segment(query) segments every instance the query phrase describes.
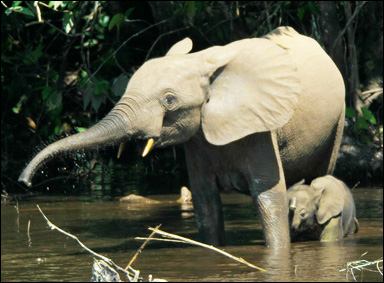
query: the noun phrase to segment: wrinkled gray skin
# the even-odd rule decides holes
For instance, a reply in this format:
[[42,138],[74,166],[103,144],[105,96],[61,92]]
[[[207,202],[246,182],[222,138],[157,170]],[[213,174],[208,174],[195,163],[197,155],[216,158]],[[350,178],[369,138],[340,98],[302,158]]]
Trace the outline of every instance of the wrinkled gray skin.
[[355,216],[355,206],[352,194],[347,186],[341,181],[332,176],[328,175],[314,179],[309,186],[301,184],[295,185],[288,189],[288,194],[290,213],[290,219],[291,237],[293,241],[300,240],[319,240],[324,242],[335,241],[339,240],[358,231],[358,222]]
[[315,40],[301,35],[289,27],[280,27],[262,38],[239,40],[224,46],[216,46],[194,53],[188,54],[192,47],[191,39],[185,39],[172,47],[166,56],[148,61],[133,75],[122,98],[104,119],[88,130],[53,143],[37,154],[18,179],[29,185],[34,174],[43,163],[67,151],[93,148],[120,143],[130,139],[154,139],[154,147],[161,147],[184,142],[196,222],[204,242],[217,246],[225,244],[225,237],[220,190],[233,188],[251,195],[258,206],[261,216],[266,246],[275,248],[288,246],[290,242],[286,185],[291,185],[304,177],[308,180],[332,172],[335,163],[344,124],[344,82],[336,66]]

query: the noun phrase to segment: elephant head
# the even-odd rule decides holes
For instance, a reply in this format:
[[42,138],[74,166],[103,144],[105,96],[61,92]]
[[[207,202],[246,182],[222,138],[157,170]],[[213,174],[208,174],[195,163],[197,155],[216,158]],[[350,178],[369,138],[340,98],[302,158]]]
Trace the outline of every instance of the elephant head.
[[[254,133],[275,130],[286,124],[293,115],[300,92],[300,81],[296,67],[288,53],[270,38],[247,39],[234,42],[225,46],[215,46],[199,52],[188,54],[192,47],[192,41],[187,38],[174,45],[164,57],[149,60],[141,66],[129,81],[125,94],[106,117],[94,126],[85,131],[58,141],[48,146],[35,156],[20,175],[19,180],[30,186],[32,177],[41,165],[59,154],[80,149],[96,148],[125,142],[130,139],[143,139],[149,141],[143,155],[147,154],[152,147],[160,147],[185,142],[201,130],[208,142],[214,145],[224,145]],[[293,29],[288,31],[297,34]]]
[[291,228],[296,233],[311,230],[322,227],[316,230],[322,234],[318,235],[322,241],[334,240],[339,239],[346,235],[350,235],[358,230],[358,222],[355,216],[355,207],[353,199],[348,187],[341,181],[329,175],[327,175],[313,180],[309,186],[301,184],[292,186],[288,191],[289,206],[291,213]]
[[319,202],[321,195],[321,191],[315,191],[309,186],[304,184],[304,180],[303,180],[288,189],[288,194],[289,206],[291,217],[291,227],[294,231],[299,232],[304,230],[317,224],[316,219],[316,214],[318,207]]

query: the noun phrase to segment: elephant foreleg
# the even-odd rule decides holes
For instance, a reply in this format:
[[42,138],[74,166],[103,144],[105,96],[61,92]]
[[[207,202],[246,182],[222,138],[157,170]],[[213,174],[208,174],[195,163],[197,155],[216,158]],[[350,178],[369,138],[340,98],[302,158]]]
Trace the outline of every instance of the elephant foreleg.
[[195,144],[191,141],[188,146],[185,147],[190,183],[190,187],[192,195],[192,200],[194,209],[195,219],[201,237],[204,242],[216,246],[221,246],[225,245],[225,239],[224,222],[222,212],[222,205],[220,196],[212,169],[208,162],[204,159],[204,155],[201,155],[198,150],[202,146],[199,144]]
[[[215,246],[221,246],[225,245],[225,234],[223,217],[222,212],[222,205],[220,195],[215,185],[211,184],[200,184],[200,186],[191,184],[192,198],[194,208],[195,218],[199,232],[202,238],[203,242]],[[194,187],[198,188],[195,191]]]
[[249,172],[248,181],[250,184],[250,191],[255,203],[258,206],[261,218],[266,247],[277,248],[288,247],[290,243],[288,212],[288,203],[284,173],[277,143],[277,139],[275,133],[264,133],[257,136],[257,140],[258,148],[252,150],[251,157],[254,161],[252,168]]
[[290,243],[290,239],[288,223],[288,213],[286,205],[287,199],[285,190],[285,186],[278,186],[271,189],[260,194],[257,198],[257,203],[261,216],[262,224],[264,232],[265,244],[268,247],[275,248],[279,248],[288,247]]

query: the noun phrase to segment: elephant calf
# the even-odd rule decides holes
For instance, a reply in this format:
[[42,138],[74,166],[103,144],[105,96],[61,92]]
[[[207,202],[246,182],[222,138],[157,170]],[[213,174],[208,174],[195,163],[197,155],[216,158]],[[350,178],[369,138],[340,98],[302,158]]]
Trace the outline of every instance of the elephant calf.
[[290,187],[288,191],[288,195],[290,212],[290,220],[291,238],[293,241],[306,240],[319,240],[325,242],[339,240],[358,231],[359,224],[355,216],[355,206],[352,194],[345,183],[330,175],[325,176],[314,179],[310,185],[305,185],[301,182]]

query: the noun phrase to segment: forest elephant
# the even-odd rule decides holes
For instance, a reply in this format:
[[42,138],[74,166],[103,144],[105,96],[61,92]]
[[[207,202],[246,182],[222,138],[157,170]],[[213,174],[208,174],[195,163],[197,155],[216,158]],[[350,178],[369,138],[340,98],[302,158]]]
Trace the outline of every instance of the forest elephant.
[[310,185],[299,184],[295,185],[288,189],[288,196],[290,212],[290,219],[291,237],[293,241],[302,240],[319,240],[323,242],[336,241],[341,239],[358,231],[359,225],[356,216],[354,200],[350,190],[345,183],[330,175],[327,175],[313,180]]
[[131,139],[142,139],[148,141],[143,157],[153,148],[183,143],[185,150],[196,223],[203,241],[216,246],[225,244],[224,224],[220,194],[221,190],[233,189],[250,194],[259,209],[266,246],[275,248],[288,246],[290,242],[288,215],[287,187],[304,178],[310,180],[332,172],[335,164],[344,126],[344,83],[341,75],[335,64],[316,41],[300,34],[290,27],[279,27],[263,37],[239,40],[223,46],[214,46],[191,54],[192,41],[187,38],[175,44],[165,56],[147,61],[131,77],[124,95],[107,116],[88,130],[52,143],[36,155],[23,171],[19,180],[30,186],[32,177],[42,163],[65,152],[123,143]]

